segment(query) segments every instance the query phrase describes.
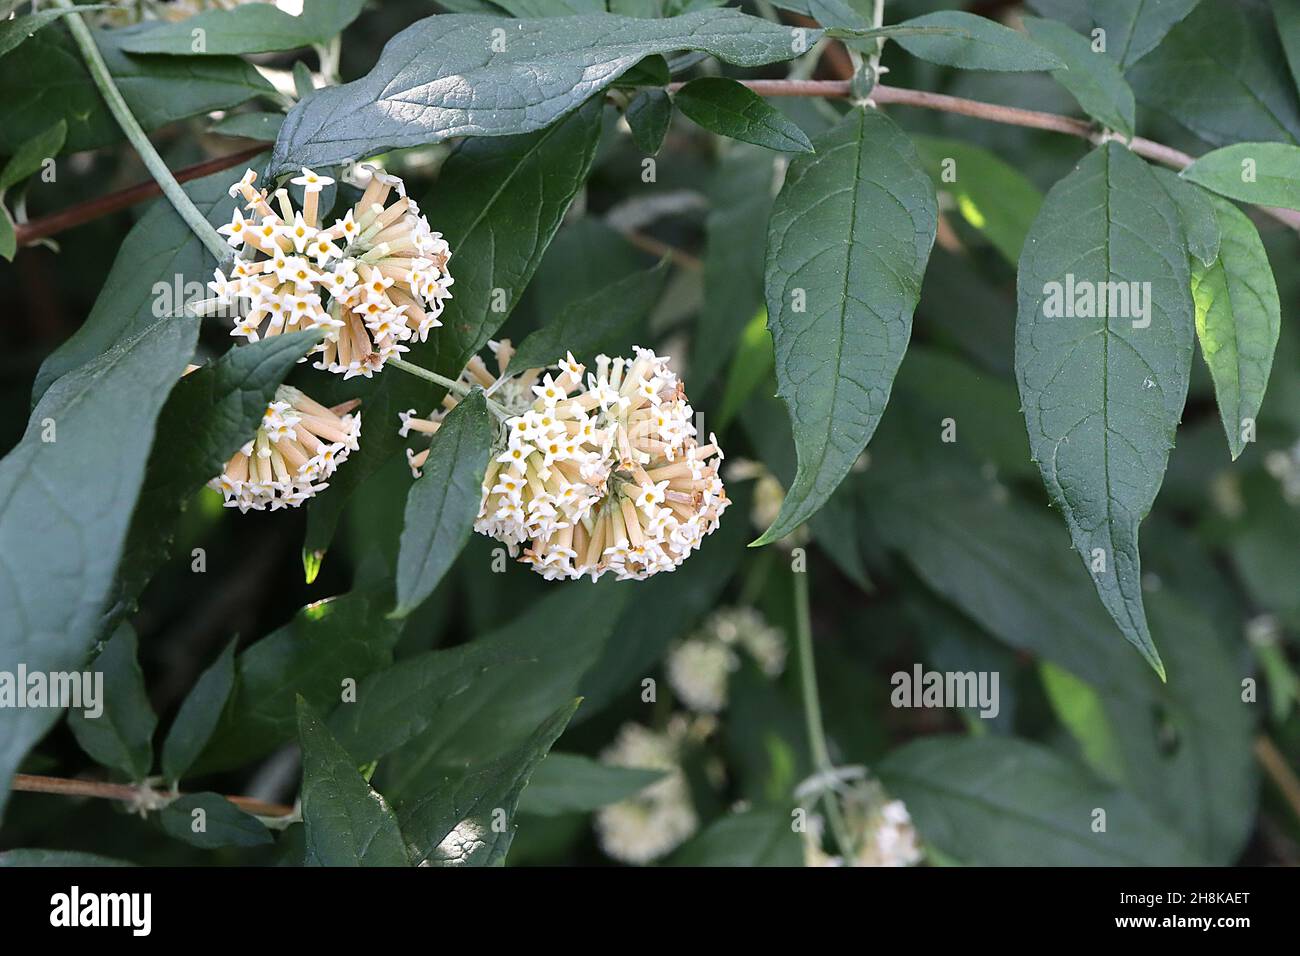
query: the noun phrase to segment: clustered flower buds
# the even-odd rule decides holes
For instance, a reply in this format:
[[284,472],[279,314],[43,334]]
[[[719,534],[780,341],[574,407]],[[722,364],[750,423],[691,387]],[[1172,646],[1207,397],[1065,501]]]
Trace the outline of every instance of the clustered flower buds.
[[229,279],[219,269],[209,285],[219,303],[238,306],[240,317],[231,334],[252,340],[292,331],[324,328],[325,338],[312,353],[321,355],[314,367],[350,376],[370,376],[390,358],[408,350],[407,341],[424,341],[439,322],[453,280],[448,272],[449,246],[439,233],[434,232],[399,178],[369,167],[371,176],[360,200],[329,227],[319,225],[321,191],[335,181],[306,169],[290,182],[304,189],[303,209],[295,211],[287,189],[279,188],[272,195],[254,186],[258,175],[250,168],[229,192],[246,200],[244,209],[236,208],[231,222],[218,230],[238,250]]
[[921,861],[923,855],[918,837],[907,808],[902,801],[890,798],[876,779],[862,779],[840,793],[840,804],[846,827],[854,845],[852,854],[846,857],[830,856],[821,847],[822,820],[818,817],[813,818],[804,834],[805,864],[809,866],[903,867],[913,865]]
[[361,424],[361,413],[350,414],[360,403],[355,400],[330,408],[317,403],[295,388],[281,385],[274,400],[268,405],[255,436],[228,461],[221,475],[211,481],[210,486],[222,493],[227,507],[237,507],[242,511],[296,507],[327,487],[326,481],[351,452],[357,450]]
[[[513,554],[549,579],[589,576],[594,581],[609,570],[621,579],[641,579],[679,565],[716,527],[729,502],[717,470],[722,454],[712,436],[707,444],[698,444],[691,406],[667,359],[636,347],[634,359],[597,356],[595,371],[589,372],[570,355],[553,370],[531,369],[516,376],[504,376],[514,352],[508,341],[491,344],[499,372],[494,376],[477,356],[462,375],[463,382],[480,385],[505,413],[500,437],[484,479],[476,530],[505,543]],[[418,418],[413,409],[401,416],[401,434],[435,432],[441,417]],[[417,475],[428,453],[407,452]],[[457,400],[450,395],[444,404],[453,408]]]

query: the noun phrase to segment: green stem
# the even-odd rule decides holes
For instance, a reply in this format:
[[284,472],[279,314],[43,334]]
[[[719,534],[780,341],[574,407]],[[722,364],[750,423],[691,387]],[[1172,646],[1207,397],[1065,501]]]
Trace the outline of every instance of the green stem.
[[[829,781],[834,769],[826,739],[818,690],[812,641],[807,571],[797,571],[793,573],[796,626],[796,637],[804,714],[815,773]],[[853,850],[853,845],[834,790],[829,787],[822,793],[831,830],[842,854],[848,859]]]
[[[385,363],[386,367],[391,367],[429,382],[443,386],[452,394],[462,398],[466,397],[472,391],[471,387],[462,382],[454,380],[415,364],[400,359],[392,358]],[[503,407],[487,398],[487,405],[494,415],[503,421],[510,417]]]
[[53,0],[56,6],[68,12],[64,20],[85,61],[91,77],[125,135],[164,194],[188,226],[219,261],[226,258],[231,250],[206,218],[195,206],[154,148],[122,96],[87,26],[71,0]]

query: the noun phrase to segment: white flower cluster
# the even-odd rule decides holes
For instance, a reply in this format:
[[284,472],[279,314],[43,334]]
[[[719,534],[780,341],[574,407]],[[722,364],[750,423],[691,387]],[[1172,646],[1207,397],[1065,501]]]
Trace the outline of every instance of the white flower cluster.
[[321,355],[314,367],[345,375],[370,377],[390,358],[408,350],[407,341],[425,341],[430,330],[443,324],[439,321],[452,281],[448,271],[449,247],[441,235],[432,231],[400,179],[371,168],[371,177],[359,201],[328,228],[318,225],[320,192],[335,181],[305,169],[291,182],[304,188],[303,209],[294,210],[287,188],[277,189],[273,195],[254,187],[258,175],[250,168],[229,192],[244,197],[244,209],[236,207],[231,222],[218,230],[238,250],[229,279],[219,269],[209,286],[219,304],[236,308],[241,316],[231,334],[253,340],[292,331],[324,328],[326,337],[312,352]]
[[730,675],[739,665],[738,648],[747,652],[767,676],[778,676],[784,668],[787,650],[784,633],[769,624],[752,606],[719,610],[709,617],[697,632],[674,646],[669,653],[666,665],[667,675],[673,690],[686,707],[699,713],[716,714],[726,708]]
[[[855,848],[848,865],[863,867],[898,867],[914,865],[922,860],[921,847],[909,813],[902,801],[889,798],[877,780],[860,780],[841,794],[841,806],[846,826]],[[821,822],[818,818],[805,834],[805,863],[810,866],[846,866],[845,858],[828,856],[821,848]]]
[[[555,370],[531,369],[514,377],[504,377],[514,349],[505,341],[491,344],[499,367],[495,377],[477,356],[467,367],[461,380],[482,386],[493,402],[506,411],[501,436],[484,479],[476,530],[505,543],[522,560],[548,579],[591,577],[593,581],[609,570],[619,577],[641,579],[679,565],[716,527],[729,502],[717,469],[723,455],[711,435],[708,445],[697,443],[692,409],[667,359],[638,347],[632,359],[598,356],[592,373],[570,355]],[[435,432],[442,417],[418,418],[414,409],[401,415],[401,434]],[[417,475],[428,453],[407,452]]]
[[665,771],[665,775],[633,797],[602,808],[595,815],[595,828],[601,849],[612,858],[626,863],[645,864],[666,855],[695,833],[699,824],[681,762],[682,747],[689,732],[687,724],[681,718],[673,718],[665,732],[659,733],[638,724],[626,724],[620,730],[614,743],[601,754],[601,761],[612,766]]
[[331,408],[319,404],[294,387],[281,385],[274,400],[269,404],[254,437],[228,461],[221,475],[211,481],[209,486],[223,493],[226,507],[237,507],[242,512],[298,506],[328,486],[326,481],[351,452],[357,450],[361,426],[361,413],[349,414],[360,403],[356,400]]

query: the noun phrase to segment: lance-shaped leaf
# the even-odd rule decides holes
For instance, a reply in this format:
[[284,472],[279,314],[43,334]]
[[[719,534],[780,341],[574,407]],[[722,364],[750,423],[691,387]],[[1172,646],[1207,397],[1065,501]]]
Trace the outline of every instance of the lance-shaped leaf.
[[931,35],[900,35],[895,38],[896,42],[914,56],[943,65],[966,69],[1004,71],[1032,71],[1061,69],[1065,65],[1058,56],[1019,33],[987,18],[960,11],[942,11],[910,19],[898,25],[904,28],[940,28],[948,32]]
[[1094,51],[1089,41],[1063,23],[1026,16],[1024,24],[1031,38],[1063,60],[1064,68],[1052,70],[1052,77],[1071,93],[1088,115],[1104,125],[1131,138],[1134,131],[1135,99],[1116,62],[1102,53]]
[[1106,607],[1126,637],[1162,673],[1162,666],[1149,632],[1142,601],[1138,530],[1159,489],[1188,388],[1194,325],[1188,251],[1178,211],[1144,162],[1118,144],[1109,143],[1090,154],[1050,192],[1028,237],[1019,268],[1016,370],[1032,451],[1052,501],[1061,509],[1077,549]]
[[271,167],[272,175],[297,167],[330,165],[391,148],[423,145],[455,136],[496,136],[527,132],[546,127],[597,93],[645,57],[682,50],[701,50],[738,66],[757,66],[795,58],[819,38],[821,31],[792,29],[730,9],[701,11],[667,19],[639,19],[603,14],[520,20],[471,15],[438,15],[419,21],[389,40],[373,70],[359,81],[322,90],[291,110],[277,141]]
[[723,816],[682,847],[670,860],[672,866],[735,867],[798,867],[804,865],[804,851],[801,839],[791,826],[791,815],[786,809],[753,809]]
[[1106,31],[1106,53],[1126,69],[1157,46],[1170,30],[1192,12],[1201,0],[1088,0],[1087,6],[1095,24]]
[[[62,117],[68,124],[67,152],[75,152],[109,145],[122,139],[121,131],[106,106],[74,44],[63,29],[43,31],[0,60],[0,86],[7,94],[0,102],[0,152],[9,152]],[[232,108],[257,96],[273,94],[274,88],[252,65],[236,57],[131,57],[121,47],[141,26],[92,31],[98,47],[131,112],[146,130],[153,130],[175,121],[215,110]]]
[[1282,43],[1287,61],[1298,90],[1300,90],[1300,0],[1272,0],[1271,5],[1279,37]]
[[406,503],[397,569],[397,606],[393,616],[402,617],[414,610],[434,589],[470,537],[481,500],[483,481],[496,430],[481,389],[476,389],[449,413],[434,435],[420,477],[412,484]]
[[[115,343],[134,336],[168,314],[176,312],[187,296],[185,283],[208,281],[215,265],[210,254],[168,202],[158,202],[135,224],[122,242],[99,295],[86,320],[71,337],[45,359],[37,375],[33,391],[33,405],[56,378],[110,349]],[[227,170],[185,184],[183,188],[195,205],[215,226],[229,221],[236,202],[228,196],[228,186],[240,177]],[[256,167],[259,159],[249,161]]]
[[531,367],[544,367],[563,359],[569,351],[582,361],[604,352],[629,353],[637,328],[658,302],[669,273],[669,260],[665,258],[653,268],[631,274],[567,305],[559,315],[522,341],[507,370],[510,374]]
[[382,796],[371,788],[349,755],[333,737],[316,712],[299,696],[297,703],[299,736],[303,757],[302,811],[307,857],[322,866],[405,866],[408,862],[401,832],[395,815]]
[[624,113],[634,143],[639,150],[648,155],[656,155],[661,147],[672,117],[672,101],[665,90],[654,88],[641,90],[631,101]]
[[1210,197],[1222,233],[1218,259],[1209,266],[1193,262],[1192,285],[1196,311],[1196,330],[1202,353],[1213,378],[1220,415],[1234,461],[1257,432],[1255,421],[1262,404],[1279,336],[1281,322],[1278,290],[1263,243],[1250,219],[1228,201]]
[[815,142],[817,153],[793,161],[769,222],[765,284],[779,393],[789,407],[799,466],[776,521],[754,544],[768,543],[790,533],[825,503],[869,441],[886,406],[894,377],[909,340],[913,313],[936,230],[937,207],[934,187],[909,139],[891,120],[875,110],[855,110]]
[[23,143],[13,154],[0,172],[0,194],[41,169],[47,159],[56,156],[62,148],[67,132],[67,122],[61,119],[50,127]]
[[[129,338],[51,386],[36,407],[23,437],[0,464],[0,670],[15,673],[20,662],[32,672],[79,670],[98,631],[100,611],[108,593],[144,471],[158,413],[191,355],[197,334],[197,320],[168,319]],[[10,776],[28,749],[60,715],[55,708],[5,710],[0,738],[0,811],[7,796]],[[86,467],[93,467],[95,478],[87,481]]]
[[[923,840],[960,862],[972,865],[1025,865],[1122,866],[1193,865],[1204,862],[1184,838],[1165,825],[1137,797],[1099,781],[1092,774],[1036,744],[1001,736],[970,737],[938,736],[915,741],[889,754],[876,768],[890,793],[904,801]],[[1105,810],[1105,829],[1095,827],[1097,807]]]
[[279,384],[318,337],[317,332],[302,332],[268,338],[250,345],[230,349],[216,361],[182,378],[159,415],[156,439],[119,568],[113,615],[127,613],[151,576],[171,555],[175,525],[191,497],[209,480],[220,474],[232,454],[252,439]]
[[165,780],[173,784],[178,782],[198,757],[216,729],[225,705],[233,690],[236,676],[234,658],[237,641],[231,640],[213,664],[203,672],[181,705],[164,741],[161,757],[161,772]]
[[1259,205],[1300,209],[1300,147],[1281,143],[1241,143],[1215,150],[1199,158],[1181,174],[1184,178],[1227,197]]
[[1172,170],[1153,166],[1152,170],[1161,186],[1177,207],[1186,237],[1189,253],[1204,265],[1211,265],[1218,257],[1221,238],[1218,218],[1210,195],[1203,190],[1188,183]]
[[249,4],[227,9],[210,10],[180,21],[150,24],[124,41],[122,48],[132,54],[204,55],[265,53],[327,43],[358,16],[365,0],[305,0],[300,15],[291,15],[270,4]]
[[[600,134],[602,104],[596,98],[570,117],[543,132],[498,139],[468,139],[444,164],[435,190],[422,204],[437,211],[434,218],[453,250],[454,293],[444,316],[445,326],[434,339],[438,367],[450,375],[458,374],[470,357],[481,349],[514,309],[591,168]],[[413,349],[412,360],[419,362],[422,349]]]
[[103,646],[102,652],[88,665],[88,672],[102,676],[101,698],[97,701],[98,713],[88,709],[88,701],[83,700],[80,708],[75,706],[69,710],[68,724],[82,749],[100,764],[120,771],[133,781],[145,780],[151,770],[153,753],[152,736],[158,722],[146,693],[143,675],[137,659],[138,644],[135,632],[128,624],[122,624]]
[[1233,0],[1203,0],[1194,11],[1172,29],[1158,47],[1125,72],[1140,103],[1168,114],[1209,144],[1221,146],[1246,140],[1300,143],[1300,97],[1290,76],[1271,18],[1261,5]]
[[761,96],[734,80],[722,77],[702,77],[689,82],[674,96],[674,103],[681,112],[700,126],[714,133],[774,150],[790,152],[813,152],[813,147],[807,136],[799,126],[765,101]]
[[260,820],[239,808],[218,793],[202,792],[184,796],[170,803],[157,814],[156,822],[167,834],[186,843],[204,849],[214,849],[224,847],[248,847],[264,845],[274,842],[271,834]]
[[613,766],[577,754],[551,753],[535,772],[519,803],[519,812],[544,816],[556,816],[572,813],[586,813],[607,805],[632,797],[664,776],[665,771]]
[[481,767],[471,768],[467,774],[447,776],[428,792],[399,806],[398,813],[409,844],[413,863],[447,866],[490,866],[503,864],[517,827],[515,816],[519,799],[531,776],[563,731],[582,700],[577,698],[553,712],[520,747]]

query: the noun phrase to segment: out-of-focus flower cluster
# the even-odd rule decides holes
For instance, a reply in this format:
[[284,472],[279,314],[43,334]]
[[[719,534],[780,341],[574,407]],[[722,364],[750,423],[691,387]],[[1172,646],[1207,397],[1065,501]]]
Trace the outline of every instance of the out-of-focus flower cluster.
[[1293,506],[1300,506],[1300,441],[1287,450],[1273,450],[1265,457],[1265,466],[1268,472],[1280,483],[1284,499]]
[[[729,501],[717,469],[723,455],[711,435],[707,444],[697,442],[692,409],[666,358],[637,347],[633,358],[597,357],[591,372],[570,355],[553,370],[533,369],[506,376],[514,351],[508,341],[489,343],[495,355],[496,375],[476,356],[460,378],[467,385],[479,385],[502,412],[501,434],[484,478],[476,531],[506,543],[511,553],[549,579],[590,576],[594,581],[608,571],[620,578],[642,578],[677,567],[715,529]],[[401,435],[434,433],[456,397],[448,396],[440,413],[420,418],[413,409],[401,415]],[[407,451],[412,469],[417,475],[429,452]]]
[[699,824],[686,777],[681,765],[682,752],[691,734],[690,726],[684,715],[676,715],[662,733],[630,722],[621,728],[615,740],[601,755],[601,761],[611,766],[664,771],[665,775],[633,797],[602,808],[595,816],[595,829],[601,849],[612,858],[627,863],[644,864],[665,856],[694,834]]
[[227,462],[222,474],[211,481],[210,486],[222,493],[227,507],[237,507],[242,512],[297,506],[326,487],[328,478],[358,445],[362,415],[352,413],[359,403],[355,400],[330,408],[320,405],[295,388],[282,385],[277,390],[275,400],[269,403],[254,437]]
[[784,668],[787,651],[785,636],[752,607],[720,609],[709,617],[700,629],[671,649],[666,662],[667,676],[674,692],[686,707],[699,713],[718,714],[727,704],[730,675],[740,664],[739,650],[747,653],[766,676],[777,677]]
[[295,210],[287,188],[270,193],[255,186],[257,174],[251,169],[229,191],[245,201],[234,210],[232,221],[218,230],[238,252],[228,277],[219,269],[209,286],[218,302],[240,314],[232,334],[250,340],[304,329],[324,329],[324,339],[312,352],[320,357],[314,367],[350,376],[370,376],[389,359],[407,351],[410,340],[425,341],[431,329],[437,327],[453,280],[447,270],[451,251],[440,233],[434,233],[400,179],[368,166],[370,178],[360,199],[329,227],[320,223],[322,191],[335,182],[308,169],[290,182],[304,189],[303,208]]
[[814,816],[805,832],[805,864],[809,866],[831,866],[894,867],[914,865],[922,860],[921,847],[909,813],[902,801],[889,798],[878,781],[868,779],[857,781],[839,792],[840,805],[849,837],[855,845],[852,857],[829,856],[822,848],[822,820]]

